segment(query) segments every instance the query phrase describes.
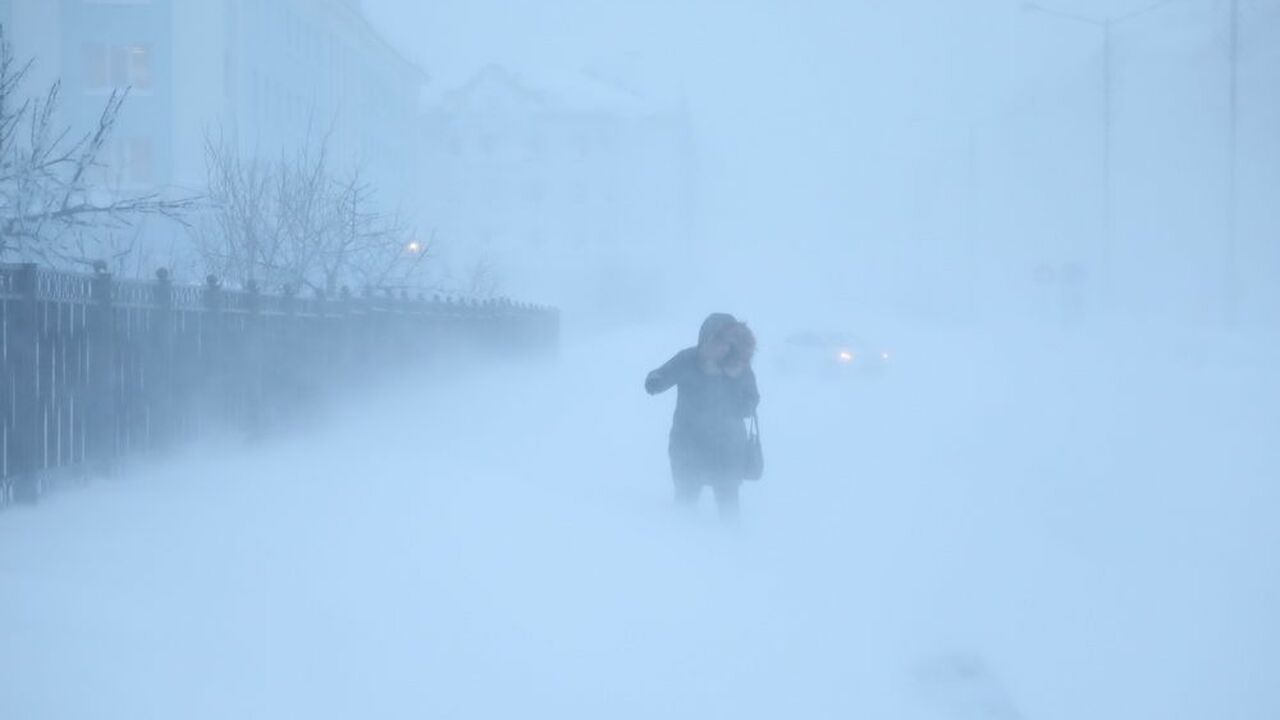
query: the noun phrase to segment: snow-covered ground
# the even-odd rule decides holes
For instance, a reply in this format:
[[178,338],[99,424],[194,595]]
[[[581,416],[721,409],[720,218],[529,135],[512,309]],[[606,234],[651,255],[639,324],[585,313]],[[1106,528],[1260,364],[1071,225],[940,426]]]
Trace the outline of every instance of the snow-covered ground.
[[0,516],[0,718],[920,718],[1064,720],[1280,718],[1280,409],[1275,344],[1211,334],[1114,339],[1005,330],[931,332],[900,340],[891,374],[838,381],[779,375],[771,366],[766,332],[760,366],[768,476],[745,490],[743,525],[726,531],[706,505],[692,517],[669,506],[664,440],[673,397],[647,398],[640,389],[642,375],[686,340],[683,330],[634,331],[567,345],[557,366],[483,373],[445,387],[424,383],[366,399],[315,429],[254,450],[201,448]]

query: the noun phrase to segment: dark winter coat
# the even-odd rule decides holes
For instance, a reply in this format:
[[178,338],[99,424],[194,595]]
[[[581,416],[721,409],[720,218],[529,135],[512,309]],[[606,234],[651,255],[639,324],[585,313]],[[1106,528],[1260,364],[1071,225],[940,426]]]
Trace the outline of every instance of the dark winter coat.
[[[703,369],[698,347],[691,347],[681,351],[661,367],[649,373],[644,386],[651,395],[664,392],[674,386],[677,390],[677,402],[670,434],[669,451],[674,479],[678,484],[734,485],[743,479],[747,440],[744,419],[755,413],[759,400],[755,375],[749,367],[736,377],[725,374],[710,374]],[[729,325],[738,323],[732,316],[717,314],[707,318],[700,333],[699,346]]]

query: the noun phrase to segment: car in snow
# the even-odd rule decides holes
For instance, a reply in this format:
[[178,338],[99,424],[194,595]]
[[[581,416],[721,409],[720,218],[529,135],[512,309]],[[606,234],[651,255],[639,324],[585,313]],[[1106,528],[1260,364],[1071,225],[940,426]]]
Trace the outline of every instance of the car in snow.
[[835,332],[802,331],[785,336],[781,344],[775,347],[774,364],[778,372],[789,375],[829,378],[857,375],[870,376],[884,373],[891,365],[895,356],[888,347],[872,343],[852,334]]

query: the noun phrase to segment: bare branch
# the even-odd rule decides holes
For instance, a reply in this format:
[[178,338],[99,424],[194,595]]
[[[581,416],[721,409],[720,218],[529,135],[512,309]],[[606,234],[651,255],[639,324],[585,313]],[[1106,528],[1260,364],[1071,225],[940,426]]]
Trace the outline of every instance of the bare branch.
[[90,181],[90,170],[100,166],[98,159],[111,136],[129,92],[113,91],[92,131],[76,137],[71,128],[56,124],[62,84],[55,82],[40,98],[21,99],[22,86],[32,63],[17,64],[4,29],[0,26],[0,258],[13,255],[52,262],[75,263],[79,252],[91,246],[82,239],[87,231],[104,232],[136,227],[145,217],[157,216],[185,225],[189,214],[201,204],[197,197],[166,198],[158,193],[131,195],[113,191]]
[[349,286],[374,288],[418,286],[432,243],[415,240],[411,229],[396,215],[380,210],[372,186],[358,169],[339,178],[331,169],[331,130],[313,140],[310,129],[302,146],[282,153],[274,164],[242,157],[236,143],[224,134],[206,140],[209,193],[214,211],[194,234],[207,270],[270,285],[287,285],[332,295]]

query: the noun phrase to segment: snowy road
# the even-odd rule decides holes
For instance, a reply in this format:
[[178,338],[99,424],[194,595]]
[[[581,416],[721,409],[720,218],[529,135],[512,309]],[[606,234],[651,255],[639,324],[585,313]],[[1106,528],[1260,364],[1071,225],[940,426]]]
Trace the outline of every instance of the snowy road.
[[629,335],[567,347],[559,368],[474,378],[453,388],[398,388],[302,435],[248,452],[203,449],[0,516],[0,718],[932,718],[1066,720],[1280,717],[1280,589],[1277,382],[1265,362],[1125,357],[1038,338],[1017,354],[934,342],[910,345],[889,377],[840,384],[779,376],[763,361],[760,369],[769,476],[744,494],[744,527],[726,533],[706,506],[695,518],[670,508],[663,445],[672,398],[645,398],[639,381],[668,349],[651,335]]

